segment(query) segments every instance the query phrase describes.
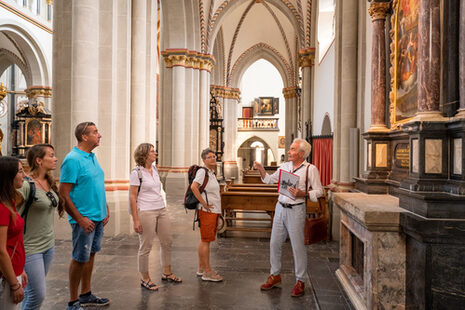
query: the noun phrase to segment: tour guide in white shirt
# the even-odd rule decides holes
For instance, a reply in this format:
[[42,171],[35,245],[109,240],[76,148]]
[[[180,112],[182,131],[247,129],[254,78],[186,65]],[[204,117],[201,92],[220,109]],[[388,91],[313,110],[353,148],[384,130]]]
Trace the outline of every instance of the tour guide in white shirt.
[[[289,191],[295,198],[295,200],[280,194],[276,206],[272,229],[270,244],[270,262],[271,266],[270,275],[267,280],[261,287],[262,290],[269,290],[281,283],[281,258],[282,246],[288,235],[290,239],[293,252],[296,278],[297,281],[291,294],[295,297],[304,295],[304,283],[306,275],[307,257],[304,241],[304,232],[306,212],[305,197],[307,193],[311,200],[316,202],[318,198],[323,195],[323,191],[318,170],[314,165],[307,163],[305,159],[309,154],[311,150],[311,145],[306,141],[302,139],[295,139],[291,145],[288,154],[289,161],[285,163],[275,172],[271,175],[267,174],[260,163],[254,161],[254,168],[259,170],[263,182],[269,184],[278,182],[280,170],[288,171],[299,176],[298,188],[289,187]],[[311,189],[307,192],[305,179],[307,170],[308,165],[308,185]]]

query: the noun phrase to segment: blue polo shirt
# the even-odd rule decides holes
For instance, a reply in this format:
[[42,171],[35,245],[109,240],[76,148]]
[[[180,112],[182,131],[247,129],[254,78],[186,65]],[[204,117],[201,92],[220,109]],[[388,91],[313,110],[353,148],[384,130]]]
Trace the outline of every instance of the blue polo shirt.
[[[71,152],[67,154],[61,166],[60,182],[74,184],[70,192],[70,197],[79,212],[84,216],[93,221],[102,221],[107,215],[106,200],[104,178],[104,173],[97,160],[94,153],[88,153],[79,149],[75,146]],[[70,223],[76,223],[72,217],[68,216]]]

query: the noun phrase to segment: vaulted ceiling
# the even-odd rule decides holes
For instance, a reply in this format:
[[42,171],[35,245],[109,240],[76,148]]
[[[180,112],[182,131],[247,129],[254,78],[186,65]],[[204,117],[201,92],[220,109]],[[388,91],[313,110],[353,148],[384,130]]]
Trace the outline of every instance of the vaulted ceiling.
[[203,0],[199,1],[200,9],[200,15],[202,46],[202,51],[206,53],[213,53],[220,68],[214,69],[222,71],[225,85],[230,86],[233,79],[233,75],[242,70],[241,66],[251,64],[245,59],[255,57],[259,53],[270,56],[268,60],[285,72],[286,77],[285,85],[294,84],[297,78],[297,65],[298,51],[310,47],[310,34],[311,0]]

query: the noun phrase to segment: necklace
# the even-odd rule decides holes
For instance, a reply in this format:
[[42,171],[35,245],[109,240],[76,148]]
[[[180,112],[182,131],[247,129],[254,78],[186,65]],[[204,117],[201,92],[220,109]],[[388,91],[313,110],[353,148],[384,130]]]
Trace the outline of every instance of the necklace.
[[47,190],[46,191],[46,187],[43,186],[43,185],[37,177],[37,179],[35,178],[32,179],[37,182],[37,183],[41,188],[42,189],[46,192],[49,192],[50,190],[51,189]]

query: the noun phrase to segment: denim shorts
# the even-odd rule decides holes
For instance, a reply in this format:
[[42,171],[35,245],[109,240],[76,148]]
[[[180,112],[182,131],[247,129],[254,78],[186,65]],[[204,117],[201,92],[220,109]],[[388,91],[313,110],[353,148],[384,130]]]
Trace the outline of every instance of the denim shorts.
[[72,231],[72,236],[73,248],[72,257],[75,261],[80,262],[88,262],[90,259],[90,254],[100,251],[101,247],[101,243],[104,232],[104,226],[102,221],[94,222],[95,226],[94,230],[90,233],[86,233],[79,225],[80,224],[71,223]]

